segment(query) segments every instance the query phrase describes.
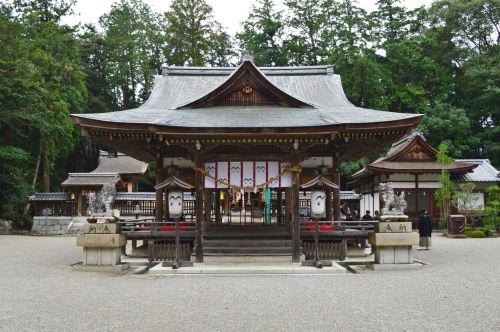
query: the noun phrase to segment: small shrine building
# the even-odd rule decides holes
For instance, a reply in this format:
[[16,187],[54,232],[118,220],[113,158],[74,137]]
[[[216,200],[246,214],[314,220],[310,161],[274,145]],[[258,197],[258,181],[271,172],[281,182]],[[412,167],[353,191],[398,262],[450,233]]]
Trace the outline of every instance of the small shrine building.
[[[428,143],[422,133],[417,130],[393,144],[386,154],[368,165],[353,175],[353,181],[347,185],[362,196],[360,203],[361,211],[369,210],[373,212],[381,209],[381,199],[379,193],[379,183],[392,182],[394,189],[398,194],[403,191],[408,205],[406,212],[414,223],[418,218],[420,210],[425,208],[434,220],[440,220],[439,210],[436,205],[434,196],[435,192],[440,186],[439,179],[443,166],[437,162],[437,150]],[[484,209],[486,203],[485,190],[488,186],[498,184],[500,180],[500,174],[487,159],[456,159],[450,164],[443,167],[450,175],[451,179],[457,183],[470,182],[475,184],[474,194],[476,198],[477,206],[475,210],[480,211]]]

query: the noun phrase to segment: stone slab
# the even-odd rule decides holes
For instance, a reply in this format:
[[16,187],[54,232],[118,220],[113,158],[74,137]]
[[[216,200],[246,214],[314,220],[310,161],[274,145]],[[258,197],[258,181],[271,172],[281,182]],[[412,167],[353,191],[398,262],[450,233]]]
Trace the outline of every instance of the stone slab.
[[93,234],[115,234],[120,233],[121,229],[121,225],[116,223],[85,223],[84,226],[84,233]]
[[408,264],[413,262],[413,252],[411,246],[388,246],[382,247],[378,246],[380,247],[375,247],[375,263],[380,264]]
[[84,247],[83,252],[83,265],[117,265],[121,264],[121,248],[102,248]]
[[419,234],[416,232],[412,232],[410,233],[373,233],[369,234],[369,243],[373,245],[380,246],[402,246],[415,245],[419,244]]
[[99,248],[113,248],[125,246],[127,241],[126,235],[122,234],[80,234],[77,238],[77,246]]
[[116,273],[124,272],[128,270],[129,266],[128,262],[123,264],[113,265],[89,265],[77,264],[72,266],[73,271],[95,272]]
[[408,220],[410,218],[406,215],[383,215],[379,217],[379,221],[382,222],[387,222],[392,221],[396,222],[399,221],[403,222]]
[[424,266],[423,265],[418,263],[402,264],[384,264],[370,263],[366,266],[371,269],[377,271],[384,271],[405,270],[416,270],[420,269]]
[[161,263],[158,264],[149,270],[149,274],[180,275],[194,275],[192,274],[202,275],[206,274],[211,275],[224,275],[233,274],[248,275],[271,274],[344,274],[348,273],[347,269],[333,261],[332,266],[326,266],[321,269],[315,267],[303,266],[295,264],[289,264],[282,266],[275,266],[243,265],[212,265],[196,264],[192,267],[185,267],[177,269],[173,269],[169,267],[163,267]]
[[410,222],[380,222],[376,224],[375,225],[375,232],[380,233],[399,233],[412,232],[412,223]]

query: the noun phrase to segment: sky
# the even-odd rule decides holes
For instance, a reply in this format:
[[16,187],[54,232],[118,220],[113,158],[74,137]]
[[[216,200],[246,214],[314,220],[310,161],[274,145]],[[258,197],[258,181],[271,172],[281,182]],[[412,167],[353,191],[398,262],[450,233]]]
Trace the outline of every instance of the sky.
[[[205,0],[214,8],[214,15],[215,19],[228,29],[228,33],[232,35],[236,32],[240,30],[240,23],[247,18],[250,8],[257,1],[253,0]],[[76,15],[67,17],[62,21],[68,24],[74,25],[78,23],[97,23],[100,16],[110,11],[112,4],[119,0],[78,0],[74,9]],[[150,5],[154,12],[164,12],[168,10],[172,0],[142,0]],[[412,9],[423,5],[428,6],[432,3],[432,0],[402,0],[401,3],[408,8]],[[373,11],[376,7],[376,0],[359,0],[358,5],[368,11]],[[274,0],[278,9],[284,9],[284,5],[282,4],[282,0]]]

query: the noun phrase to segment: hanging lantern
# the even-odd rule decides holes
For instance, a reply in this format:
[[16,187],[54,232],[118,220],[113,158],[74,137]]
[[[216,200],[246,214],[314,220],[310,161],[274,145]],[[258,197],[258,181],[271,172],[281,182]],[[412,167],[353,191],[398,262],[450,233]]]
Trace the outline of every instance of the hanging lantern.
[[321,217],[325,212],[325,208],[326,194],[322,191],[313,191],[311,197],[311,214],[315,217]]
[[182,216],[183,210],[183,193],[179,191],[173,191],[168,193],[169,215],[173,218],[177,218],[181,216]]
[[225,196],[225,195],[224,191],[220,191],[220,192],[219,196],[220,200],[224,200]]

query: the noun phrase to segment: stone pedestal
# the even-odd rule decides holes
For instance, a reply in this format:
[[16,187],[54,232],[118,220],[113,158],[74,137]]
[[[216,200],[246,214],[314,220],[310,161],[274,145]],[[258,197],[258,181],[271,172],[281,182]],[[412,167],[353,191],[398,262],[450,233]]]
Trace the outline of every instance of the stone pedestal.
[[369,234],[369,243],[374,246],[375,258],[375,262],[369,266],[375,270],[406,269],[414,269],[420,267],[420,264],[415,264],[413,260],[413,253],[412,246],[419,244],[419,234],[412,231],[411,222],[408,221],[408,216],[402,215],[391,215],[380,217],[380,221],[375,228],[375,233]]
[[83,247],[83,265],[117,265],[121,264],[121,259],[122,247],[126,245],[126,237],[124,234],[120,234],[121,230],[120,225],[115,223],[86,223],[84,226],[84,233],[78,236],[77,241],[77,246]]

